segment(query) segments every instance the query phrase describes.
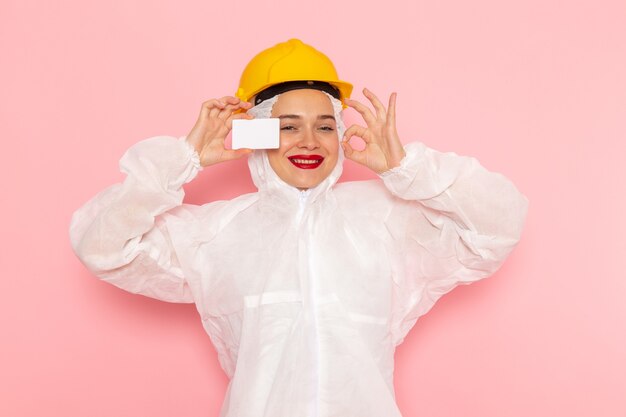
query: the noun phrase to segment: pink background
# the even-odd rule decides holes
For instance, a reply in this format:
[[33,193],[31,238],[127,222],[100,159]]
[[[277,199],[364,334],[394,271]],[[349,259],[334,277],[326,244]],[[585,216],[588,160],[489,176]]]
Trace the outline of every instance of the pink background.
[[[496,276],[447,294],[414,328],[396,354],[397,401],[406,417],[482,417],[625,416],[626,408],[626,278],[620,258],[625,256],[626,210],[624,157],[626,133],[626,4],[622,1],[387,1],[369,6],[361,1],[271,2],[61,1],[3,0],[0,4],[0,125],[2,129],[2,195],[0,407],[1,416],[217,416],[227,382],[193,306],[169,304],[126,293],[92,277],[70,251],[68,229],[71,213],[102,188],[123,179],[117,164],[125,149],[137,141],[155,135],[184,135],[191,129],[203,100],[235,92],[242,68],[257,51],[296,36],[333,58],[341,77],[354,83],[358,100],[365,85],[384,98],[398,91],[398,124],[403,142],[419,140],[436,149],[475,156],[489,169],[504,173],[530,198],[530,210],[522,242]],[[243,160],[203,171],[187,188],[187,202],[200,204],[254,190]],[[344,180],[374,177],[347,162]]]

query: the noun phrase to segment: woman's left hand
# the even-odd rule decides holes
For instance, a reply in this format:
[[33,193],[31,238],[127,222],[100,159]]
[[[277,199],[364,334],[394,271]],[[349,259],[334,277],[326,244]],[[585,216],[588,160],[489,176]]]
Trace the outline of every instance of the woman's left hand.
[[[353,108],[360,113],[367,124],[367,128],[354,124],[347,129],[341,142],[346,158],[368,167],[379,174],[399,165],[405,155],[405,151],[397,133],[395,116],[396,92],[390,95],[388,110],[372,92],[365,88],[362,93],[370,100],[376,112],[375,116],[370,108],[355,100],[344,99],[345,104]],[[365,148],[361,150],[353,149],[349,142],[352,136],[357,136],[365,142]]]

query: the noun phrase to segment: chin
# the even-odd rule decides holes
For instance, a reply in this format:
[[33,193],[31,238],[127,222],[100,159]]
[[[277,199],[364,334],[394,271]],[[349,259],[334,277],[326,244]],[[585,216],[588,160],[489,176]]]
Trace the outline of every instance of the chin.
[[302,189],[306,189],[313,188],[320,184],[323,181],[296,181],[292,183],[291,184],[291,185],[297,188]]
[[[329,170],[328,167],[320,167],[314,170],[303,170],[290,166],[283,166],[285,167],[279,175],[284,182],[299,189],[307,189],[316,187],[320,184],[331,174],[332,170]],[[321,168],[325,169],[318,171]]]
[[296,175],[292,176],[293,182],[299,188],[313,188],[317,186],[323,182],[330,175],[332,171],[328,171],[324,170],[319,172],[297,172],[301,175]]

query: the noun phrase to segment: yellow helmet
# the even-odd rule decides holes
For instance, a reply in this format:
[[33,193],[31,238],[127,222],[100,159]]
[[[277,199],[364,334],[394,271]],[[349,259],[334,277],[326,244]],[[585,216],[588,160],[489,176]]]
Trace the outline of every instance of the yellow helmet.
[[287,82],[298,81],[309,82],[312,86],[316,81],[330,84],[337,89],[341,100],[349,98],[353,87],[350,83],[339,80],[335,67],[328,57],[319,51],[297,39],[291,39],[286,42],[280,43],[257,54],[248,64],[242,74],[236,96],[242,100],[247,101],[260,92],[270,87]]

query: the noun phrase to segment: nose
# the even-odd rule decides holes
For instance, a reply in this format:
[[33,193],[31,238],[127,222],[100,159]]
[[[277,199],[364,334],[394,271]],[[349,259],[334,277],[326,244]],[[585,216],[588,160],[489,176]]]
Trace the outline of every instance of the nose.
[[319,142],[315,133],[312,129],[304,129],[301,139],[298,144],[299,148],[304,148],[308,150],[312,150],[319,147]]

